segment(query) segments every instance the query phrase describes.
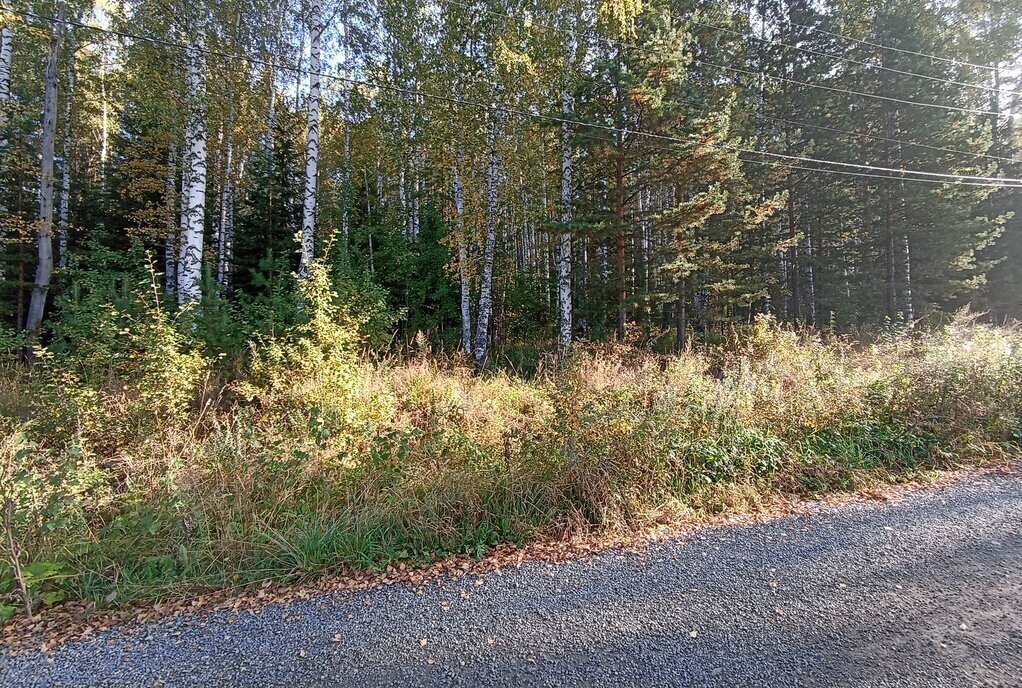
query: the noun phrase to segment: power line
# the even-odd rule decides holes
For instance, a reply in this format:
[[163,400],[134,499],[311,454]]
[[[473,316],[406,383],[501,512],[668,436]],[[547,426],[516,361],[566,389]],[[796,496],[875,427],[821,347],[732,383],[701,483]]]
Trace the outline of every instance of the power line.
[[950,63],[956,65],[991,71],[997,71],[997,68],[992,66],[976,64],[964,61],[912,50],[904,49],[885,45],[851,37],[815,27],[786,20],[788,24],[834,37],[879,49],[892,51],[927,58],[938,61]]
[[[742,157],[737,157],[741,162],[768,166],[789,170],[796,170],[810,172],[817,172],[826,174],[885,180],[892,180],[900,182],[916,182],[944,186],[970,186],[991,187],[987,184],[979,184],[971,182],[947,182],[939,180],[914,178],[903,178],[891,175],[881,175],[862,172],[850,172],[842,170],[832,170],[816,167],[799,166],[789,163],[764,160],[758,160]],[[678,149],[641,142],[636,142],[640,147],[661,152],[683,152]],[[591,135],[576,133],[577,136],[598,142],[611,143],[609,139]],[[1018,186],[1005,185],[1005,188],[1022,188]]]
[[[1022,162],[1020,159],[1002,156],[991,155],[987,153],[981,153],[925,144],[914,141],[887,137],[817,124],[800,120],[795,120],[757,113],[753,113],[754,118],[770,120],[799,127],[810,128],[874,140],[915,147],[939,152],[956,154],[969,158],[979,158],[1011,163]],[[706,106],[687,98],[679,98],[683,101],[693,105],[700,106],[700,113],[704,114]]]
[[[446,96],[419,90],[383,84],[321,72],[314,72],[290,66],[278,65],[274,67],[304,75],[312,75],[363,86],[385,90],[503,113],[575,126],[582,126],[609,131],[622,135],[643,136],[653,139],[683,144],[691,151],[692,142],[676,137],[607,125],[591,123],[521,110],[502,105],[482,103],[453,96]],[[953,180],[956,184],[991,187],[1022,188],[1022,179],[998,178],[969,175],[957,175],[900,168],[891,168],[762,151],[732,145],[703,143],[695,145],[794,161],[889,173],[884,178],[912,181],[934,181],[906,175],[915,175]],[[71,20],[63,21],[83,29],[99,31],[137,40],[146,41],[181,50],[187,47],[167,40],[108,29]],[[197,52],[269,67],[269,62],[255,58],[204,48],[192,47]],[[55,18],[0,6],[0,10],[5,10],[51,22],[58,22]],[[812,168],[837,174],[845,171]],[[864,176],[860,173],[844,172],[853,176]]]
[[922,79],[945,84],[1015,96],[1017,91],[933,76],[850,58],[819,50],[795,45],[774,39],[761,37],[742,31],[700,21],[692,21],[696,25],[739,36],[745,39],[749,39],[773,45],[789,48],[806,53],[824,57],[863,67]]
[[[1004,118],[1022,118],[1019,114],[976,109],[937,103],[929,103],[873,93],[812,83],[790,78],[773,75],[763,72],[722,65],[693,57],[693,63],[715,69],[782,82],[854,96],[879,100],[907,105]],[[506,18],[524,25],[530,24],[537,27],[555,31],[564,32],[559,28],[532,21],[527,21],[521,17],[482,8],[475,8],[455,0],[439,0],[447,3],[475,11]],[[608,37],[604,37],[608,42],[640,51],[645,52],[641,46],[625,41]]]
[[756,114],[756,117],[788,124],[799,127],[806,127],[870,139],[903,145],[918,147],[924,149],[960,155],[969,157],[980,158],[1013,163],[1020,161],[1014,158],[965,151],[904,140],[851,131],[844,129],[811,123],[798,120],[792,120],[773,116]]
[[[833,128],[820,126],[805,122],[796,122],[800,126],[811,127],[833,131],[906,145],[938,151],[955,153],[974,158],[982,158],[1008,162],[1018,162],[1012,158],[972,152],[958,151],[948,148],[931,146],[912,141],[861,134]],[[474,11],[478,10],[485,13],[516,21],[524,25],[530,24],[548,30],[563,33],[563,29],[539,22],[527,21],[520,17],[484,9],[477,8],[455,0],[438,0],[446,3]],[[642,52],[646,52],[640,46],[607,38],[607,40],[631,47]],[[699,22],[693,22],[700,25],[735,33],[739,32],[713,25]],[[818,85],[801,82],[795,82],[817,88],[831,88]],[[719,65],[713,65],[703,62],[701,63],[722,69],[735,69]],[[765,77],[771,78],[764,73],[747,71],[745,73],[755,75],[761,74]],[[884,98],[875,94],[860,94],[872,97]],[[791,124],[797,124],[792,120],[781,120]],[[981,111],[972,111],[982,114],[994,114]],[[914,104],[927,105],[912,101]],[[776,118],[766,117],[771,120]]]

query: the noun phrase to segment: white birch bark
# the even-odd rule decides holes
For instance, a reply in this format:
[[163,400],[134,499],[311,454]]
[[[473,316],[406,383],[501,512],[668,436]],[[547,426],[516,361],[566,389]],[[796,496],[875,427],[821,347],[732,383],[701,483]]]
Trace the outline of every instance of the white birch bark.
[[233,125],[233,115],[229,115],[225,135],[224,174],[220,197],[220,211],[218,225],[216,282],[221,289],[227,289],[232,255],[234,213],[233,204],[234,200],[233,157],[233,135],[231,130]]
[[[8,109],[11,99],[10,88],[13,51],[13,29],[9,26],[2,26],[0,30],[0,127],[5,127],[9,116]],[[1,143],[6,147],[6,138]]]
[[164,268],[165,290],[167,294],[174,296],[177,292],[176,265],[177,258],[178,226],[176,222],[175,203],[175,187],[177,160],[176,146],[172,143],[168,146],[167,169],[164,194],[166,231],[164,254]]
[[343,149],[342,193],[341,212],[341,225],[344,250],[346,257],[350,238],[350,221],[351,187],[352,182],[351,171],[350,138],[351,120],[350,115],[353,86],[350,80],[351,76],[350,44],[348,30],[348,17],[344,17],[342,24],[342,74],[345,79],[342,83],[341,121],[344,128]]
[[69,211],[69,202],[71,171],[71,130],[72,104],[75,82],[75,55],[74,46],[69,44],[67,51],[66,80],[66,89],[64,100],[61,164],[61,184],[58,208],[57,230],[58,258],[58,265],[61,269],[66,268],[68,255]]
[[107,62],[108,58],[105,43],[100,52],[100,61],[101,113],[101,132],[100,173],[102,185],[105,191],[106,173],[106,169],[108,154],[109,128],[109,106],[106,88]]
[[310,55],[308,109],[308,126],[303,217],[301,235],[301,252],[299,272],[302,276],[306,275],[314,255],[317,200],[317,190],[319,155],[319,117],[321,70],[322,0],[313,0],[312,4],[310,36]]
[[57,70],[59,54],[65,29],[65,10],[61,5],[57,12],[57,19],[53,26],[48,52],[44,82],[44,104],[41,139],[40,187],[37,238],[38,260],[26,323],[26,328],[31,338],[36,339],[41,328],[53,269],[53,249],[52,242],[54,187],[54,164],[56,129],[57,93]]
[[[11,99],[10,88],[13,51],[13,29],[6,25],[0,28],[0,159],[5,158],[8,145],[6,134],[6,127],[9,116],[9,111]],[[0,224],[0,248],[7,234],[7,227]],[[5,265],[0,262],[0,283],[5,280]],[[6,208],[0,203],[0,213],[6,213]]]
[[[562,230],[559,235],[559,249],[557,259],[557,285],[559,320],[559,341],[562,352],[570,345],[572,337],[571,247],[571,234],[567,227],[572,219],[572,166],[573,158],[569,125],[563,121],[561,129],[562,146],[561,175],[561,218]],[[566,89],[563,94],[563,111],[565,120],[570,115],[573,104],[571,95]]]
[[188,38],[186,80],[187,101],[189,110],[185,133],[185,158],[183,162],[182,229],[180,240],[177,275],[179,305],[198,301],[201,297],[201,279],[206,197],[207,165],[207,124],[205,71],[206,67],[204,26],[199,25]]
[[489,329],[492,306],[493,269],[496,245],[496,235],[498,212],[498,204],[499,158],[497,148],[497,116],[495,113],[489,127],[488,143],[486,239],[484,247],[476,334],[473,355],[477,365],[483,366],[489,350]]
[[472,355],[471,295],[470,291],[467,238],[464,222],[464,190],[461,175],[461,168],[463,157],[463,151],[459,143],[456,163],[454,171],[454,192],[456,227],[458,246],[458,264],[460,284],[461,330],[461,346],[467,355]]

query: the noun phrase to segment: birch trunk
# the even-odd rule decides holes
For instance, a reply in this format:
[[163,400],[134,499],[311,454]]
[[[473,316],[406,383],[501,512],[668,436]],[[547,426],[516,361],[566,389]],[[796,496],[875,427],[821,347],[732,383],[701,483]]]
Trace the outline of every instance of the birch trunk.
[[206,68],[204,27],[199,26],[189,38],[187,54],[186,91],[189,110],[185,133],[185,154],[182,190],[182,231],[180,242],[177,276],[179,305],[198,301],[201,297],[201,275],[205,214],[207,162],[206,96],[205,73]]
[[[6,127],[9,115],[8,110],[11,98],[10,89],[12,60],[13,56],[13,29],[9,26],[2,26],[0,30],[0,129]],[[0,135],[5,135],[0,144],[5,149],[7,144],[5,132],[0,131]]]
[[473,354],[477,365],[481,367],[485,362],[489,348],[489,327],[492,308],[493,270],[496,245],[496,235],[498,211],[497,201],[499,174],[499,160],[497,148],[497,117],[495,113],[489,129],[488,143],[486,239],[484,248],[482,272],[480,279],[480,294],[475,342]]
[[344,129],[343,150],[342,194],[341,214],[342,234],[345,256],[347,255],[350,238],[350,212],[352,179],[351,174],[350,134],[351,124],[351,99],[353,88],[351,81],[350,45],[348,33],[348,24],[349,18],[345,16],[342,26],[343,33],[342,44],[343,53],[342,74],[346,80],[342,83],[343,93],[343,99],[341,105],[341,118]]
[[53,269],[53,249],[52,245],[54,181],[53,177],[56,129],[57,91],[57,65],[65,28],[65,9],[59,6],[49,45],[44,84],[44,105],[41,138],[40,188],[37,239],[38,260],[26,323],[26,329],[32,341],[37,339],[41,328]]
[[460,171],[463,157],[460,143],[454,173],[454,193],[457,239],[458,243],[458,262],[460,285],[461,330],[461,346],[467,355],[472,355],[472,341],[471,300],[468,263],[469,259],[466,232],[464,224],[464,191]]
[[234,194],[233,161],[233,113],[229,115],[225,133],[224,173],[220,196],[220,210],[218,226],[217,249],[217,264],[216,277],[217,285],[222,289],[227,289],[232,253],[234,212],[233,211]]
[[903,314],[905,324],[910,328],[914,326],[914,312],[911,277],[911,265],[910,242],[908,234],[902,236],[902,269],[905,286],[903,292],[904,313]]
[[268,66],[268,104],[266,120],[266,130],[264,140],[264,155],[266,170],[267,218],[268,236],[274,236],[274,196],[275,192],[274,177],[274,158],[276,111],[275,105],[276,99],[275,78],[276,80],[275,57],[271,55]]
[[175,295],[177,291],[176,266],[178,231],[178,225],[175,220],[175,187],[177,160],[176,147],[172,142],[168,147],[167,166],[167,174],[165,182],[165,214],[166,232],[164,254],[165,292],[170,295]]
[[299,268],[299,274],[306,276],[314,255],[319,154],[319,116],[321,55],[322,17],[322,0],[314,0],[312,4],[310,40],[310,60],[308,104],[308,126],[303,217],[301,235],[301,254]]
[[58,267],[66,269],[68,252],[69,212],[69,202],[71,171],[71,128],[72,104],[75,81],[74,46],[69,44],[67,51],[66,82],[66,90],[64,100],[61,165],[61,185],[58,209],[57,234],[58,252]]
[[[0,30],[0,159],[5,158],[8,145],[6,134],[6,128],[9,116],[9,111],[11,99],[10,88],[12,59],[13,55],[13,29],[9,26],[2,26]],[[0,224],[0,248],[7,234],[7,227]],[[0,262],[0,283],[5,280],[5,265]],[[6,213],[6,208],[0,203],[0,213]]]
[[676,307],[676,337],[675,348],[678,353],[684,352],[687,346],[686,338],[687,334],[687,304],[686,277],[683,272],[678,278],[677,289],[678,300]]
[[[562,352],[571,344],[572,334],[571,235],[568,226],[572,219],[572,170],[573,156],[569,126],[567,122],[563,122],[561,128],[562,147],[561,176],[561,218],[562,230],[559,236],[559,248],[557,260],[557,284],[559,319],[559,341]],[[570,115],[573,105],[571,95],[566,89],[563,94],[563,107],[565,120]]]

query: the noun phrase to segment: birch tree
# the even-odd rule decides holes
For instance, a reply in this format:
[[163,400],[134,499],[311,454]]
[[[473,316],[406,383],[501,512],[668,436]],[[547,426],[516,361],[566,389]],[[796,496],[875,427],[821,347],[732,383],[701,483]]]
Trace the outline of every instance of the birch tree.
[[308,101],[308,119],[304,199],[301,235],[301,253],[298,273],[305,276],[314,256],[317,201],[317,189],[319,158],[319,114],[321,82],[321,41],[323,29],[322,0],[313,0],[311,10],[309,86]]
[[198,301],[201,297],[201,276],[204,235],[207,171],[207,154],[206,66],[205,27],[201,21],[190,28],[186,54],[186,95],[188,111],[184,137],[185,158],[183,162],[182,205],[182,229],[178,256],[177,277],[178,301],[182,305]]
[[[5,161],[8,144],[6,131],[8,123],[11,100],[11,72],[13,53],[13,28],[5,23],[0,29],[0,161]],[[7,229],[5,224],[0,224],[0,247],[4,246],[3,241],[6,237]],[[5,264],[0,260],[0,283],[5,280]],[[0,202],[0,214],[6,214],[6,208]]]
[[61,183],[58,207],[57,234],[57,245],[58,267],[66,269],[68,254],[69,213],[71,174],[72,132],[72,103],[74,95],[75,77],[75,47],[70,40],[67,49],[65,88],[63,117],[63,125],[61,155]]
[[37,339],[41,328],[53,270],[53,248],[52,243],[54,188],[54,165],[57,107],[57,71],[59,56],[65,30],[65,9],[59,6],[50,39],[44,79],[44,100],[41,136],[41,156],[38,225],[37,234],[37,265],[26,324],[26,329],[32,339]]
[[164,193],[165,220],[166,228],[164,251],[164,270],[165,290],[168,295],[173,296],[177,295],[177,270],[178,234],[179,226],[176,220],[176,214],[175,210],[176,198],[177,154],[176,145],[172,141],[168,147]]
[[461,346],[467,355],[473,355],[472,336],[471,307],[471,299],[469,275],[469,257],[464,216],[464,188],[461,176],[461,169],[463,157],[462,145],[458,143],[454,173],[455,230],[457,234],[458,250],[458,264],[460,288],[461,338]]
[[486,235],[483,256],[477,324],[473,356],[477,365],[481,367],[485,362],[489,349],[489,330],[493,304],[492,300],[493,288],[493,272],[496,247],[496,235],[498,215],[498,191],[500,164],[497,146],[498,126],[498,115],[493,112],[487,137],[488,157],[487,163],[486,220]]
[[[572,242],[569,227],[572,217],[572,173],[573,153],[571,143],[571,134],[568,123],[564,121],[561,126],[562,159],[561,164],[561,231],[559,235],[557,262],[557,291],[559,318],[559,343],[563,352],[570,345],[572,337],[572,308],[571,263]],[[572,96],[566,88],[562,97],[564,118],[568,119],[572,108]]]
[[223,165],[224,169],[220,195],[220,212],[218,220],[216,278],[218,286],[222,289],[227,289],[230,266],[234,227],[234,181],[233,158],[233,112],[229,115],[225,130]]

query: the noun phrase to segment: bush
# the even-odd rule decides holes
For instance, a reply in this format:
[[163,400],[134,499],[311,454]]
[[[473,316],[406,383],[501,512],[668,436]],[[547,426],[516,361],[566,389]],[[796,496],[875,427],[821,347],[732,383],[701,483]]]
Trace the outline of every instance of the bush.
[[[753,508],[777,495],[811,495],[907,478],[926,471],[1018,456],[1022,409],[1022,337],[1016,329],[981,326],[966,314],[944,329],[856,343],[786,328],[767,320],[682,356],[662,356],[623,347],[578,345],[566,361],[541,367],[529,380],[501,370],[478,374],[460,362],[419,352],[412,358],[369,361],[363,354],[365,320],[351,314],[322,265],[303,280],[292,324],[252,338],[248,363],[238,369],[204,356],[187,320],[169,318],[148,290],[126,290],[120,306],[92,306],[33,373],[12,363],[3,370],[5,428],[18,437],[19,461],[33,478],[19,488],[40,506],[55,498],[59,509],[33,507],[50,534],[24,550],[18,564],[54,574],[38,589],[113,603],[139,597],[158,598],[267,579],[292,580],[338,566],[382,566],[399,561],[424,562],[457,552],[479,556],[496,543],[521,541],[547,533],[639,529],[677,514]],[[17,601],[10,570],[3,570],[0,594]],[[61,488],[46,481],[59,473]]]

